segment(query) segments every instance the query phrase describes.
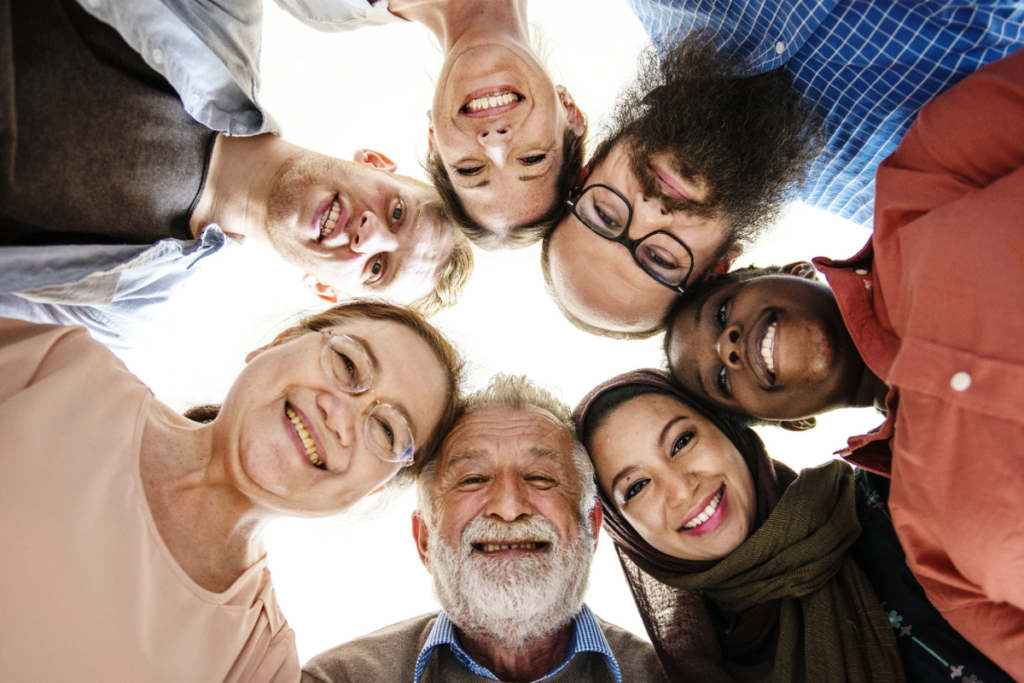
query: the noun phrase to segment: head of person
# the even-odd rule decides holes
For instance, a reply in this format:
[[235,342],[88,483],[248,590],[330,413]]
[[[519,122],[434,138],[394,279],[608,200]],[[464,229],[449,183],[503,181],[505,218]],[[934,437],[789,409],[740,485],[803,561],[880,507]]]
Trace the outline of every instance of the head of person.
[[429,115],[429,150],[425,167],[448,212],[472,241],[482,248],[521,247],[538,241],[564,211],[563,203],[583,166],[586,120],[566,89],[555,85],[535,51],[522,40],[483,35],[460,43],[446,54]]
[[582,606],[601,517],[596,501],[592,466],[576,437],[567,406],[523,377],[497,375],[485,389],[471,396],[455,425],[444,438],[438,457],[425,465],[418,479],[419,509],[414,515],[413,530],[421,560],[432,574],[436,597],[454,623],[465,633],[494,640],[514,651],[571,623]]
[[467,239],[453,228],[436,191],[428,184],[396,173],[397,166],[385,154],[365,149],[357,150],[352,163],[292,145],[282,140],[277,144],[288,145],[290,152],[273,178],[266,202],[263,232],[271,245],[285,260],[307,272],[304,282],[315,294],[328,301],[357,297],[384,297],[397,303],[411,305],[427,316],[453,303],[467,282],[473,266],[472,250]]
[[711,36],[696,33],[673,46],[645,53],[637,79],[618,100],[609,130],[568,201],[571,209],[545,238],[542,263],[549,290],[566,316],[584,331],[618,337],[645,337],[657,333],[672,301],[706,277],[725,271],[747,243],[775,220],[782,206],[800,184],[818,146],[818,121],[782,69],[751,76],[746,62],[716,48]]
[[799,430],[814,426],[813,416],[832,409],[855,405],[869,373],[848,331],[832,290],[818,279],[811,263],[802,262],[780,267],[752,268],[727,274],[690,297],[677,301],[666,321],[665,350],[673,375],[688,391],[718,409],[764,421],[774,421],[784,428]]
[[653,370],[638,370],[615,377],[594,389],[573,412],[577,427],[594,463],[607,528],[617,543],[635,556],[661,562],[662,568],[697,569],[712,565],[738,548],[767,516],[766,506],[773,505],[777,496],[764,494],[762,480],[773,480],[772,467],[759,437],[750,429],[722,419],[680,390],[663,373]]
[[198,422],[210,422],[214,451],[235,488],[259,507],[277,513],[316,516],[341,512],[397,475],[409,481],[419,464],[433,455],[458,413],[462,364],[453,346],[418,314],[406,308],[380,302],[358,301],[337,306],[306,318],[247,356],[245,367],[228,392],[223,404],[187,412],[186,416]]

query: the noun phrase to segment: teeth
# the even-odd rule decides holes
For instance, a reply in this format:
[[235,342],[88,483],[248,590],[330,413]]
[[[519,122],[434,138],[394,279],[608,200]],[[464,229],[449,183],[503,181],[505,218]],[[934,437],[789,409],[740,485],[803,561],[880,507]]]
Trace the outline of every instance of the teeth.
[[768,372],[774,375],[775,370],[774,361],[774,341],[778,324],[777,321],[770,324],[767,329],[761,344],[760,353]]
[[320,234],[321,240],[332,234],[337,224],[337,221],[340,215],[340,201],[336,196],[329,210],[325,211],[320,222]]
[[482,551],[487,553],[502,550],[513,550],[518,549],[537,550],[537,542],[522,542],[524,543],[502,544],[493,544],[487,543],[481,544]]
[[468,112],[477,112],[513,103],[519,100],[519,96],[511,91],[506,93],[494,94],[478,98],[471,101],[465,107]]
[[319,468],[325,469],[325,464],[318,453],[316,445],[298,414],[289,406],[286,406],[286,413],[287,416],[294,426],[306,450],[306,454],[313,465]]
[[713,514],[717,508],[723,496],[723,489],[720,489],[716,496],[711,500],[707,506],[699,515],[683,526],[683,529],[689,530],[695,528],[709,519]]

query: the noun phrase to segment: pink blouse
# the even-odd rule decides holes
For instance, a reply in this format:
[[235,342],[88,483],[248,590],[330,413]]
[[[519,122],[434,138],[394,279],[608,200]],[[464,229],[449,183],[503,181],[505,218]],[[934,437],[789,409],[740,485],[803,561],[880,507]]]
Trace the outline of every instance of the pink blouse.
[[300,672],[293,633],[278,608],[265,558],[248,569],[225,593],[213,593],[200,587],[179,567],[162,540],[146,501],[139,472],[141,438],[152,393],[81,327],[65,328],[0,319],[0,671],[4,680],[139,682],[299,681]]

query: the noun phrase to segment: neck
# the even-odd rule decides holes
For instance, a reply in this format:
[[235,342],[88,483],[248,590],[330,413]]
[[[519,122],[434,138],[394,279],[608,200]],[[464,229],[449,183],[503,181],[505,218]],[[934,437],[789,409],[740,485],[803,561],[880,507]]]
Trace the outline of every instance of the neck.
[[510,648],[490,635],[469,633],[457,628],[462,646],[473,659],[487,668],[501,680],[513,683],[527,683],[544,677],[562,663],[568,651],[575,625],[572,621],[568,625],[548,635],[528,641],[518,648]]
[[252,137],[232,137],[221,134],[217,136],[203,192],[190,220],[190,228],[194,237],[198,237],[207,224],[216,223],[227,233],[240,238],[261,236],[266,217],[267,201],[277,175],[289,158],[295,154],[296,147],[272,134],[265,134]]
[[154,400],[143,434],[140,468],[146,500],[162,539],[181,568],[200,586],[213,592],[224,592],[263,555],[261,532],[269,518],[267,514],[260,515],[251,501],[232,486],[224,470],[223,459],[217,457],[218,445],[212,425],[198,425]]
[[389,10],[396,15],[425,25],[438,39],[446,56],[461,43],[483,37],[492,39],[506,37],[529,47],[529,27],[527,17],[527,0],[427,0],[389,0]]

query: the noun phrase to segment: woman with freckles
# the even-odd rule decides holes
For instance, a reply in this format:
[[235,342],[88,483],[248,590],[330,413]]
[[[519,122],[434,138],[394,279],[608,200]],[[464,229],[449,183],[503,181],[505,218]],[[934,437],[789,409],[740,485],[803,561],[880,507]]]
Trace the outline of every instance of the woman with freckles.
[[162,403],[108,351],[79,327],[54,327],[0,318],[0,553],[3,637],[0,665],[4,680],[296,682],[300,675],[294,635],[277,605],[260,535],[269,521],[279,516],[324,516],[341,512],[431,454],[454,419],[461,363],[450,344],[417,314],[389,304],[356,301],[307,318],[251,354],[220,407],[207,406],[186,418]]
[[[871,582],[859,565],[867,551],[874,575],[910,576],[901,559],[860,549],[861,524],[894,540],[892,529],[877,524],[860,499],[861,480],[846,463],[836,460],[798,473],[769,457],[755,432],[725,420],[693,400],[656,370],[637,370],[609,380],[591,391],[575,409],[573,419],[594,463],[605,520],[642,617],[669,680],[741,681],[860,681],[949,680],[949,669],[928,657],[922,645],[896,641],[896,611],[912,601],[901,593],[899,603],[883,607]],[[948,646],[971,670],[985,674],[983,680],[1010,680],[942,622],[938,627],[928,621],[931,651]],[[925,613],[914,601],[915,619]]]

